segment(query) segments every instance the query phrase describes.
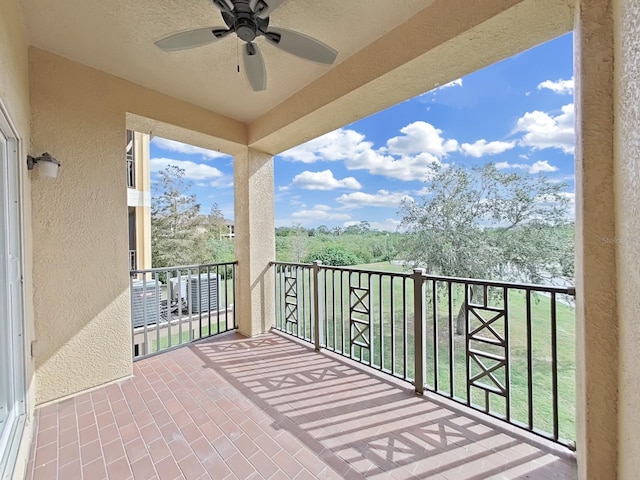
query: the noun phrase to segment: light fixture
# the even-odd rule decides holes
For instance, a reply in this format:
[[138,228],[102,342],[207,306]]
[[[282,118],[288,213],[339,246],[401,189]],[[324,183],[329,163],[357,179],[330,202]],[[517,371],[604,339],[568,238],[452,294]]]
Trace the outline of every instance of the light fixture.
[[59,168],[61,164],[57,159],[52,156],[47,152],[44,152],[41,156],[37,157],[27,156],[27,162],[28,170],[33,170],[37,163],[40,165],[39,169],[39,175],[43,177],[56,178],[58,173]]

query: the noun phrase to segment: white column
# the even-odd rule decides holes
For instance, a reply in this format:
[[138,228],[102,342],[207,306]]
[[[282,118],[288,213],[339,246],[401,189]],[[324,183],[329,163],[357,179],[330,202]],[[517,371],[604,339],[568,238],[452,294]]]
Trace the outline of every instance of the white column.
[[271,155],[247,147],[244,151],[234,157],[235,219],[235,253],[238,264],[236,283],[235,314],[240,333],[247,336],[254,336],[268,331],[275,322],[275,294],[273,273],[270,262],[275,260],[274,186],[274,163]]

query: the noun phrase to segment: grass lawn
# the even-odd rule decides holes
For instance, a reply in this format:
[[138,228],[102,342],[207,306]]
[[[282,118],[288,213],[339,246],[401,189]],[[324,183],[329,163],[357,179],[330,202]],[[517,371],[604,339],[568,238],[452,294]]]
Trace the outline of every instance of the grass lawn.
[[[234,328],[233,321],[233,311],[226,316],[223,310],[219,315],[219,326],[217,312],[211,312],[211,329],[209,329],[209,312],[201,312],[202,319],[200,324],[200,314],[193,313],[191,324],[189,326],[188,315],[183,314],[183,318],[188,318],[182,321],[182,326],[177,322],[171,325],[170,336],[165,329],[161,329],[159,342],[155,332],[149,333],[151,344],[151,348],[150,353],[155,352],[174,346],[209,336],[220,332],[224,332]],[[228,305],[235,304],[234,297],[233,279],[228,279],[220,282],[219,287],[218,304],[220,309],[224,309]],[[199,327],[201,323],[202,328]],[[200,334],[198,337],[198,330]]]
[[[353,268],[387,272],[387,274],[356,274],[344,271],[324,270],[321,276],[321,298],[326,298],[320,315],[322,342],[326,347],[403,378],[412,380],[414,367],[413,308],[413,282],[410,277],[401,275],[391,278],[388,273],[409,273],[402,266],[386,263],[359,265]],[[482,371],[472,359],[467,367],[466,335],[455,335],[455,318],[464,300],[464,287],[460,284],[451,284],[450,288],[443,282],[437,282],[435,296],[433,283],[427,282],[425,296],[426,322],[427,388],[467,401],[467,368],[473,377]],[[472,341],[470,348],[499,355],[508,355],[509,375],[510,417],[518,422],[528,423],[529,378],[528,373],[527,302],[524,290],[510,289],[505,300],[500,289],[490,290],[488,305],[508,309],[508,348]],[[533,421],[534,428],[547,432],[553,432],[551,324],[551,302],[549,297],[535,293],[530,296],[531,324],[531,353]],[[556,302],[556,315],[559,436],[569,440],[575,439],[575,313],[572,305]],[[284,321],[285,306],[281,299],[278,303],[278,327],[310,340],[312,333],[312,313],[311,282],[306,272],[298,271],[297,325]],[[363,334],[359,336],[355,325],[350,333],[349,311],[349,297],[357,294],[363,299],[358,309],[363,313],[354,313],[354,318],[363,322],[359,329]],[[506,398],[489,393],[489,409],[499,415],[507,414]],[[471,391],[471,404],[485,408],[485,391],[474,387]],[[505,337],[505,321],[501,318],[491,325],[498,336]],[[507,371],[499,367],[494,373],[497,381],[504,385]],[[486,321],[496,313],[483,309],[476,312]],[[491,339],[497,338],[485,328],[481,336]],[[486,369],[492,367],[496,361],[482,359]],[[371,349],[349,344],[354,339],[362,345],[371,344]],[[471,329],[481,325],[471,316]],[[280,283],[277,288],[280,299],[285,288]],[[478,382],[493,385],[487,377]],[[370,317],[372,322],[372,330],[366,329]]]
[[183,322],[181,334],[177,323],[171,327],[171,342],[169,342],[169,336],[166,334],[160,337],[159,343],[153,333],[150,334],[151,340],[151,348],[150,353],[156,352],[177,345],[186,343],[213,335],[219,332],[224,332],[233,328],[232,314],[225,323],[225,316],[221,312],[220,319],[220,328],[218,328],[217,317],[212,315],[211,324],[211,329],[209,329],[208,321],[208,317],[203,314],[202,323],[202,327],[200,330],[200,335],[198,337],[199,317],[194,317],[190,328],[188,321]]

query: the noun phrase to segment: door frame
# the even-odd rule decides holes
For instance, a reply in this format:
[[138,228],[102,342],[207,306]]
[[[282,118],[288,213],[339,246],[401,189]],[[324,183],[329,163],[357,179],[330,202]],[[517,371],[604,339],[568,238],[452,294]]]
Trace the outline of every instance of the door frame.
[[[15,470],[18,453],[26,426],[27,414],[30,410],[28,403],[27,380],[27,331],[25,323],[26,313],[26,307],[24,283],[25,262],[24,247],[24,191],[23,180],[24,176],[21,159],[26,158],[23,150],[24,143],[4,103],[0,97],[0,130],[7,139],[9,150],[13,147],[13,153],[7,161],[15,161],[15,178],[17,183],[15,191],[17,203],[18,250],[20,258],[18,264],[20,281],[19,286],[19,297],[20,318],[16,325],[16,334],[12,340],[15,354],[15,370],[12,374],[17,402],[14,423],[8,437],[8,447],[4,460],[4,465],[0,465],[0,480],[11,479]],[[7,182],[12,182],[12,176],[7,176]]]

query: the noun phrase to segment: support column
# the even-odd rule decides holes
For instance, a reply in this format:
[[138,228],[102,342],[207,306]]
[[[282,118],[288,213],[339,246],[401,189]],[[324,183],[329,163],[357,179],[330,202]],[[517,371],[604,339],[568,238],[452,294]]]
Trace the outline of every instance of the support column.
[[619,0],[613,2],[615,32],[614,37],[615,64],[614,77],[615,133],[614,142],[615,160],[616,236],[613,243],[617,250],[617,265],[618,295],[617,299],[619,352],[618,425],[618,479],[637,479],[640,471],[640,416],[638,409],[640,401],[640,271],[638,267],[640,253],[640,0]]
[[273,156],[247,147],[246,149],[234,157],[235,213],[235,253],[238,264],[236,284],[235,314],[240,333],[250,337],[266,332],[273,326],[275,318],[275,297],[274,278],[270,262],[275,260],[274,186],[274,171]]
[[616,254],[616,210],[614,182],[615,165],[614,146],[614,22],[611,2],[606,0],[580,0],[576,12],[575,49],[576,173],[576,273],[577,447],[579,479],[617,479],[618,431],[618,332]]

